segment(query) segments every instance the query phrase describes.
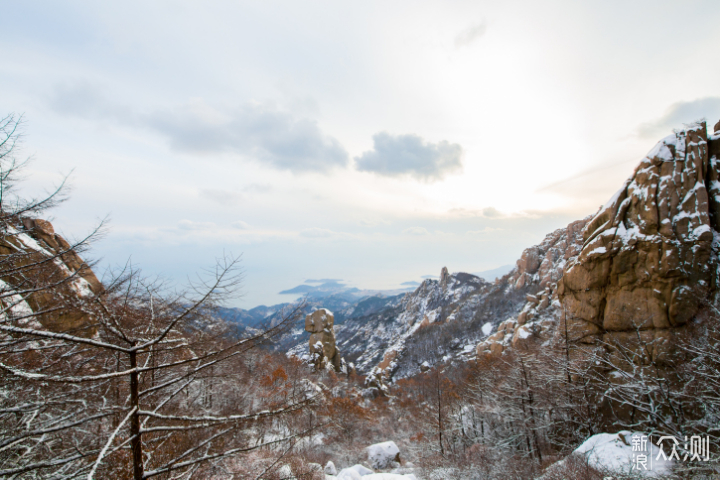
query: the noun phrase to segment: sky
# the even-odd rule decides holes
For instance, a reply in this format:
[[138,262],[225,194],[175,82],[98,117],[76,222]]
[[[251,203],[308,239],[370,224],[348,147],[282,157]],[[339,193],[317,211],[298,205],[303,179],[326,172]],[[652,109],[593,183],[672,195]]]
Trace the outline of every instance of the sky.
[[0,115],[22,114],[24,123],[20,158],[30,158],[21,192],[28,196],[41,194],[69,175],[70,199],[51,213],[56,230],[68,238],[80,238],[105,218],[109,228],[88,254],[102,277],[129,263],[178,287],[225,255],[243,256],[244,286],[228,305],[246,308],[292,300],[279,292],[314,278],[334,278],[360,288],[392,289],[447,268],[451,271],[479,272],[511,263],[550,232],[593,213],[608,200],[657,141],[683,124],[705,116],[712,127],[720,118],[719,11],[712,1],[362,1],[132,1],[31,1],[5,4],[0,20]]

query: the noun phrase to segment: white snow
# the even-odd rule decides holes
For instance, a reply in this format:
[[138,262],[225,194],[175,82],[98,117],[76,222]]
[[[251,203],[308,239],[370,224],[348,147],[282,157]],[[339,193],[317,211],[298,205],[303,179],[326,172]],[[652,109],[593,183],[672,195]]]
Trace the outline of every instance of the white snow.
[[363,476],[361,475],[355,470],[351,468],[346,468],[341,470],[337,476],[337,480],[362,480]]
[[677,142],[675,135],[672,135],[667,137],[659,142],[648,152],[647,157],[650,158],[656,157],[664,161],[673,161],[673,156],[671,150],[667,147],[668,143],[673,145]]
[[523,326],[518,329],[517,333],[519,338],[524,339],[525,339],[531,336],[532,332],[529,330],[524,326]]
[[368,475],[374,473],[373,470],[370,469],[360,464],[357,464],[349,468],[356,470],[354,471],[356,471],[362,476]]
[[13,317],[22,318],[18,323],[21,327],[38,328],[43,327],[36,318],[31,316],[33,312],[29,305],[22,296],[18,294],[5,282],[0,279],[0,294],[2,294],[2,308],[3,312],[0,316],[3,320],[7,318],[7,308]]
[[82,297],[89,297],[93,295],[92,290],[88,281],[81,277],[79,277],[71,283],[71,287],[75,290],[78,295]]
[[379,469],[384,469],[390,467],[393,461],[395,461],[399,454],[399,447],[392,441],[385,442],[374,444],[367,447],[368,460],[372,468]]
[[337,470],[333,462],[332,461],[328,461],[328,462],[324,468],[324,472],[329,475],[337,475]]
[[489,322],[486,322],[481,328],[482,333],[487,336],[491,333],[493,329],[493,325]]
[[362,480],[417,480],[414,474],[408,474],[402,475],[403,474],[383,473],[376,473],[374,474],[366,475],[362,477],[361,476]]
[[278,470],[278,475],[283,479],[291,480],[295,480],[291,467],[288,465],[282,465]]
[[[577,448],[574,453],[585,456],[590,466],[603,470],[607,470],[620,474],[633,474],[645,477],[657,477],[670,474],[673,462],[658,457],[660,450],[657,446],[648,441],[646,447],[646,452],[633,451],[632,443],[634,436],[639,437],[645,434],[638,432],[622,431],[615,434],[603,433],[593,435]],[[648,457],[647,470],[641,469],[633,469],[633,463],[637,455],[646,453]]]

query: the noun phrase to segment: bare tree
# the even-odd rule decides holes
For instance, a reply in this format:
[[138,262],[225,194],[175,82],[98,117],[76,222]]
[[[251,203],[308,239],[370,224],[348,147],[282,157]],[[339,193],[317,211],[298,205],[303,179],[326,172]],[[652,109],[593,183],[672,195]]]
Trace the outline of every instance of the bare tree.
[[264,355],[258,348],[287,330],[301,317],[302,305],[287,311],[274,327],[253,336],[232,340],[222,322],[217,320],[215,305],[235,292],[241,279],[237,257],[223,257],[215,268],[184,292],[173,294],[133,272],[123,272],[102,286],[78,255],[97,235],[98,230],[80,241],[68,244],[37,217],[62,200],[62,186],[40,200],[23,201],[11,193],[20,165],[14,157],[21,119],[11,115],[0,122],[0,361],[0,476],[4,478],[154,478],[203,478],[213,467],[230,472],[238,466],[238,455],[287,443],[307,432],[288,429],[281,419],[295,415],[314,401],[319,391],[310,383],[286,378],[270,390],[261,384],[255,357]]

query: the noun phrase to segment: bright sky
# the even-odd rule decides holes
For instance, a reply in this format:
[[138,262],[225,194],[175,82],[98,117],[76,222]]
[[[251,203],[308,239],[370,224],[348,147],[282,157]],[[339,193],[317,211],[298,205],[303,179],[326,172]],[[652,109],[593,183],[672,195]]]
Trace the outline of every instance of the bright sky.
[[554,229],[592,213],[610,197],[654,143],[676,127],[704,116],[713,125],[720,117],[719,9],[713,1],[375,1],[127,1],[9,2],[0,14],[0,114],[22,113],[26,122],[22,155],[32,157],[25,185],[28,194],[50,188],[71,170],[72,198],[54,213],[55,228],[67,237],[80,237],[105,215],[111,219],[108,234],[90,252],[104,269],[131,261],[149,275],[161,275],[179,285],[225,253],[242,254],[246,277],[242,297],[232,304],[246,308],[290,300],[276,293],[312,278],[336,278],[361,288],[392,288],[448,267],[450,271],[476,272],[515,262],[523,250]]

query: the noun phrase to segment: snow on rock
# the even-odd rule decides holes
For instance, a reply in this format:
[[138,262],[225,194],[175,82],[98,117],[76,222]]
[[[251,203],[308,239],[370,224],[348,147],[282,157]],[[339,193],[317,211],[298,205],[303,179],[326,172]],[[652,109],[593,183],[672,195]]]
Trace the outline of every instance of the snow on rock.
[[278,470],[278,474],[282,479],[287,480],[295,480],[295,476],[293,474],[291,467],[288,465],[282,465]]
[[330,475],[337,475],[337,470],[333,462],[329,460],[324,468],[324,473]]
[[414,474],[406,474],[380,473],[373,474],[362,476],[362,480],[417,480]]
[[699,310],[703,299],[708,298],[718,278],[718,236],[720,232],[720,201],[715,183],[720,177],[720,164],[715,153],[720,146],[708,137],[705,121],[700,121],[689,125],[660,141],[640,163],[618,192],[587,224],[583,232],[583,246],[579,255],[567,261],[557,288],[564,314],[568,340],[586,343],[627,344],[627,332],[642,329],[641,341],[651,346],[644,361],[664,363],[673,350],[678,328],[688,323]]
[[376,469],[385,469],[391,467],[393,462],[400,462],[400,451],[396,444],[392,441],[388,441],[371,445],[367,449],[368,459],[371,466]]
[[481,329],[483,334],[487,336],[491,334],[494,328],[493,324],[490,322],[486,322],[482,327]]
[[346,468],[341,470],[337,476],[337,480],[362,480],[363,476],[354,469],[352,468]]
[[355,470],[362,476],[368,475],[374,473],[373,470],[370,469],[360,464],[353,465],[355,466],[349,467]]
[[[584,456],[591,467],[612,472],[618,474],[631,474],[639,476],[655,478],[671,474],[673,461],[666,460],[662,457],[657,459],[660,449],[648,441],[644,451],[633,451],[633,437],[637,443],[644,434],[638,432],[622,431],[615,434],[602,433],[591,436],[572,453]],[[634,463],[638,454],[646,454],[648,458],[647,469],[633,469]]]
[[499,324],[495,333],[491,335],[493,323],[487,323],[481,328],[487,337],[477,345],[477,357],[498,357],[507,348],[524,348],[530,343],[536,341],[544,342],[551,338],[555,330],[559,316],[560,308],[557,285],[562,276],[565,265],[580,253],[583,243],[583,230],[592,217],[590,216],[584,219],[576,221],[547,235],[540,244],[525,249],[516,267],[505,280],[508,284],[507,291],[526,289],[537,293],[526,295],[526,301],[518,314]]

